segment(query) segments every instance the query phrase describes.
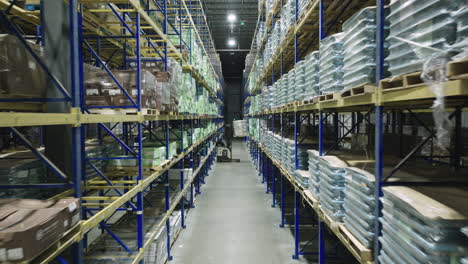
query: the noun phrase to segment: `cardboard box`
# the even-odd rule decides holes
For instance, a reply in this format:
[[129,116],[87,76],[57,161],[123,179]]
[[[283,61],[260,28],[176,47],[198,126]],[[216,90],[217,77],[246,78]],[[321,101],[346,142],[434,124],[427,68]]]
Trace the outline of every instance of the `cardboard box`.
[[65,199],[53,200],[47,200],[25,199],[0,199],[0,210],[5,209],[25,209],[36,210],[53,208],[60,209],[60,216],[63,220],[64,224],[64,228],[69,229],[79,222],[80,218],[80,200],[75,198],[63,198]]
[[34,210],[35,209],[20,209],[8,208],[6,209],[0,209],[0,262],[7,261],[24,261],[32,259],[61,237],[65,229],[63,221],[65,220],[60,217],[62,209],[58,208],[50,208]]

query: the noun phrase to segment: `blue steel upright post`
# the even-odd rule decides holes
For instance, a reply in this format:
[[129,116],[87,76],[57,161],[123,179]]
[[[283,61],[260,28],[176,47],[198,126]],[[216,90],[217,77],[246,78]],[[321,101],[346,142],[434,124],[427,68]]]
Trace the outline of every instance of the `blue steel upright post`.
[[[300,194],[296,188],[296,186],[294,183],[294,208],[295,230],[295,248],[294,252],[293,259],[298,259],[299,257],[299,216],[299,201]],[[298,140],[300,125],[300,115],[296,110],[294,113],[294,131],[295,153],[295,170],[299,170],[298,151]],[[294,52],[295,50],[294,59],[295,64],[299,61],[298,46],[298,36],[297,32],[294,36]],[[295,24],[298,20],[298,0],[295,0]]]
[[[70,28],[70,47],[71,75],[70,73],[71,81],[71,89],[72,107],[78,110],[81,106],[81,89],[82,79],[80,58],[80,52],[79,45],[80,41],[79,36],[79,20],[77,8],[77,0],[70,0],[68,6],[69,10]],[[72,127],[72,146],[73,150],[72,161],[73,166],[72,171],[74,195],[75,198],[82,198],[82,192],[81,185],[82,181],[82,164],[83,160],[82,151],[82,146],[84,142],[82,135],[83,129],[80,127]],[[73,263],[78,264],[82,264],[83,260],[84,240],[81,240],[72,246]],[[83,219],[84,215],[83,211],[80,219]],[[44,37],[40,42],[44,43]]]
[[[376,161],[375,166],[375,178],[376,176],[375,197],[376,204],[375,211],[375,219],[374,226],[375,230],[374,247],[374,262],[378,264],[379,262],[378,258],[380,250],[380,245],[378,238],[381,232],[381,225],[379,221],[379,217],[381,214],[382,205],[380,202],[380,197],[382,196],[383,162],[384,164],[383,155],[383,107],[378,101],[375,107],[375,157]],[[376,14],[377,29],[376,40],[377,47],[376,52],[376,60],[377,64],[376,71],[376,81],[378,85],[380,80],[384,78],[384,36],[385,14],[384,0],[376,0],[377,11]]]

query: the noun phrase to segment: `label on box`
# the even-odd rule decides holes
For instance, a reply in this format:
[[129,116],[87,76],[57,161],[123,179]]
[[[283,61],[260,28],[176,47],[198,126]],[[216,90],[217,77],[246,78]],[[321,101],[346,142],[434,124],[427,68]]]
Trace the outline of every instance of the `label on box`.
[[15,248],[13,249],[9,249],[7,254],[8,256],[8,260],[20,260],[24,258],[23,248]]
[[71,223],[73,227],[77,222],[78,224],[78,222],[80,219],[80,214],[77,214],[73,216],[72,219],[72,223]]
[[6,249],[4,248],[0,248],[0,261],[3,262],[7,261]]
[[71,203],[68,205],[69,212],[72,212],[76,210],[77,208],[77,206],[75,202]]
[[58,224],[57,220],[56,222],[55,222],[49,226],[43,229],[38,230],[36,234],[36,240],[41,240],[49,234]]

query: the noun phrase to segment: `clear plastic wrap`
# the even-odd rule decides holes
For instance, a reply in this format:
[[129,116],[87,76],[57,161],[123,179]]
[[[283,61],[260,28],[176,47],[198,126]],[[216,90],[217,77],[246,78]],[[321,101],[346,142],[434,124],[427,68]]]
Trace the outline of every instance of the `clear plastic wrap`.
[[446,80],[445,65],[451,60],[453,55],[462,51],[467,45],[466,39],[467,35],[466,27],[468,19],[465,0],[431,0],[427,1],[419,0],[406,1],[400,0],[393,0],[390,5],[390,14],[386,17],[390,24],[390,33],[387,39],[389,46],[389,54],[386,59],[389,64],[389,70],[394,76],[422,70],[421,78],[429,85],[436,96],[433,106],[433,111],[437,135],[437,145],[446,151],[450,143],[449,131],[453,126],[445,110],[444,93],[444,84]]
[[344,33],[339,33],[330,36],[320,41],[320,89],[320,93],[323,94],[331,93],[341,91],[343,88],[343,79],[344,73],[343,69],[344,63],[344,52],[343,45]]
[[[5,34],[0,34],[0,95],[9,97],[10,98],[45,98],[47,89],[47,76],[45,72],[40,66],[29,52],[17,38],[13,36]],[[41,47],[33,43],[27,42],[31,48],[39,57],[43,57],[43,52]]]
[[465,202],[468,197],[468,193],[465,189],[442,187],[419,187],[415,188],[401,187],[384,187],[383,208],[383,217],[379,219],[383,227],[381,240],[384,252],[395,252],[396,257],[404,259],[406,263],[448,263],[468,254],[468,238],[459,230],[468,223],[468,210]]

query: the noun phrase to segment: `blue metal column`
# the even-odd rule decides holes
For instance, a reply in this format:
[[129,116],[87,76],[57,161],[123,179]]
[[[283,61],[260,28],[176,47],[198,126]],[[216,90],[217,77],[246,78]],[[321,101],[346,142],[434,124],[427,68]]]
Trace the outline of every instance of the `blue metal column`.
[[[82,65],[80,49],[79,19],[77,9],[77,0],[69,0],[70,34],[70,55],[71,67],[70,71],[71,81],[71,89],[72,107],[77,108],[81,108],[81,92],[82,80],[81,63]],[[73,152],[72,171],[74,195],[75,198],[81,198],[82,194],[81,183],[82,183],[83,147],[84,141],[83,137],[84,129],[81,127],[72,127],[72,148]],[[71,247],[73,259],[73,263],[78,264],[83,264],[83,258],[84,240],[80,240]],[[83,211],[80,219],[84,219],[85,215]],[[44,38],[42,37],[40,42],[44,43]]]
[[[165,180],[165,208],[167,212],[170,208],[170,195],[169,176],[167,170],[164,174]],[[166,157],[166,160],[170,159],[169,158],[169,121],[163,121],[165,134]],[[169,217],[166,221],[167,241],[167,246],[168,260],[172,260],[171,251],[170,227],[170,222]],[[166,1],[163,2],[166,3]]]
[[[280,198],[281,216],[281,220],[280,227],[283,228],[285,224],[285,198],[284,181],[284,177],[285,177],[281,172],[280,174]],[[281,129],[280,127],[281,134],[282,139],[284,136],[283,116],[283,115],[284,114],[280,113],[280,123]]]
[[[325,264],[325,242],[324,233],[325,225],[323,221],[318,216],[318,227],[319,231],[318,238],[319,250],[318,248],[319,254],[319,259],[318,264]],[[319,0],[319,32],[320,40],[325,39],[324,9],[325,11],[324,0]],[[323,115],[322,111],[319,111],[319,155],[322,156],[323,154],[323,139],[324,141],[323,134]]]
[[[275,167],[273,164],[271,168],[272,169],[271,173],[272,179],[272,207],[276,207],[276,182]],[[274,134],[275,128],[274,130],[275,114],[273,114],[272,117],[272,124],[271,129],[272,127],[272,131]]]
[[[376,203],[375,214],[376,218],[374,224],[375,231],[374,246],[374,262],[378,264],[379,262],[378,258],[381,246],[378,240],[379,235],[380,236],[382,228],[378,218],[381,216],[382,205],[379,198],[383,195],[382,191],[383,167],[384,163],[383,156],[383,147],[384,149],[383,140],[383,106],[378,102],[375,108],[375,160],[376,158],[375,171],[376,182],[375,197]],[[377,46],[376,59],[377,64],[376,73],[377,86],[379,81],[384,78],[384,36],[385,14],[384,0],[376,0],[377,11],[376,16],[377,27],[376,42]]]
[[[299,224],[300,226],[299,219],[299,201],[300,194],[296,188],[296,186],[294,183],[294,216],[295,222],[294,220],[295,226],[295,249],[293,257],[293,259],[298,259],[299,257]],[[298,155],[298,142],[300,123],[300,115],[298,112],[294,112],[294,131],[295,153],[295,169],[297,170],[299,166]]]
[[[136,80],[137,96],[138,112],[141,112],[141,69],[140,30],[140,14],[136,14],[136,30],[135,34],[136,42]],[[144,246],[144,242],[143,203],[143,191],[137,193],[137,246],[139,250]],[[142,124],[138,122],[137,126],[138,134],[138,151],[137,155],[138,169],[137,183],[143,180],[143,169],[142,158],[143,152],[142,143],[143,145],[142,139],[143,135]]]
[[[184,174],[184,170],[185,156],[181,159],[180,164],[181,164],[180,169],[180,190],[182,191],[184,188],[184,183],[185,179]],[[181,212],[181,226],[184,230],[186,228],[185,221],[185,203],[184,198],[183,196],[180,202]],[[183,119],[179,122],[181,122],[181,126],[180,131],[181,137],[180,141],[181,147],[181,152],[183,153],[185,152],[184,145],[183,137],[184,125]]]

